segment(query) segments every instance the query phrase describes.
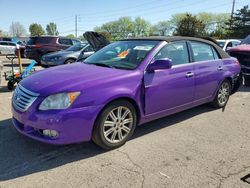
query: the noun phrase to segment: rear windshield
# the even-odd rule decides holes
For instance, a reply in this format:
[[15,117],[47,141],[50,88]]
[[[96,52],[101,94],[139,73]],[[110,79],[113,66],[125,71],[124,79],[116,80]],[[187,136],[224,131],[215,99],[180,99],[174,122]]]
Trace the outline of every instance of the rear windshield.
[[52,42],[54,38],[55,37],[32,37],[32,39],[31,37],[27,43],[28,45],[41,44],[47,44]]

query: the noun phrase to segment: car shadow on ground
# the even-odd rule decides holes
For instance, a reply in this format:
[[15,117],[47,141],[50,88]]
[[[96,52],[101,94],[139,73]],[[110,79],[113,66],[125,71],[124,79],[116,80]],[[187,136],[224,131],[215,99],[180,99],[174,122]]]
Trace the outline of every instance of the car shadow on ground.
[[[23,136],[18,133],[12,125],[11,119],[8,119],[0,121],[0,181],[8,180],[51,169],[76,161],[83,160],[103,153],[108,152],[100,148],[91,142],[84,143],[64,146],[56,146],[44,144],[30,139]],[[206,105],[204,105],[173,115],[150,122],[137,127],[133,136],[132,139],[135,139],[139,137],[144,136],[157,130],[163,129],[176,124],[176,123],[184,121],[194,116],[214,110],[214,109]]]
[[[8,63],[4,63],[5,68],[6,67],[10,67],[19,68],[19,64],[16,62],[12,63],[14,64]],[[26,67],[30,65],[26,63],[21,65],[23,66],[21,67]]]
[[16,88],[14,87],[15,88],[11,91],[9,90],[7,86],[7,84],[6,82],[6,86],[0,86],[0,93],[4,93],[11,92]]
[[248,86],[242,86],[241,88],[240,86],[239,92],[250,92],[250,87]]

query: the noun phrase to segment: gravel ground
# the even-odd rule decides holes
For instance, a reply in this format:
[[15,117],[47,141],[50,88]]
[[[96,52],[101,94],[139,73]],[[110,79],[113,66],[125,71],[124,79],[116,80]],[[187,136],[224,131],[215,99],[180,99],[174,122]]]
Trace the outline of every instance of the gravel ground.
[[[2,79],[0,90],[0,187],[70,187],[159,187],[188,187],[196,188],[222,187],[227,188],[250,187],[247,183],[240,179],[250,173],[250,88],[244,87],[231,97],[225,110],[215,110],[206,105],[201,106],[164,118],[148,123],[137,128],[132,139],[122,147],[112,151],[105,151],[99,148],[91,142],[65,146],[51,146],[34,141],[19,134],[13,127],[11,123],[11,113],[10,106],[12,93],[6,89],[6,82]],[[10,69],[9,63],[1,56],[0,60],[4,61],[4,70]],[[28,63],[29,59],[23,62]]]

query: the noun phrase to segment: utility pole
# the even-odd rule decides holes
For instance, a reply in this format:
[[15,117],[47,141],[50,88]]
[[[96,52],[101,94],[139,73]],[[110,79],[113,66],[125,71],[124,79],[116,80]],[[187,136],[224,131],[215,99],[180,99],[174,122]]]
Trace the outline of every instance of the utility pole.
[[235,0],[233,0],[232,9],[231,16],[231,20],[232,20],[234,12],[235,4]]
[[77,39],[77,24],[78,20],[76,19],[78,19],[78,15],[75,15],[75,36]]

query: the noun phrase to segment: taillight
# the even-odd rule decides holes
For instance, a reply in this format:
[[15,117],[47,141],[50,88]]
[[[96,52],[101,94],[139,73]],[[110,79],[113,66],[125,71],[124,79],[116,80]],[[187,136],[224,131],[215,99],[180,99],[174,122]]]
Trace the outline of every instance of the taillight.
[[42,46],[38,44],[37,45],[33,45],[34,48],[40,48]]

